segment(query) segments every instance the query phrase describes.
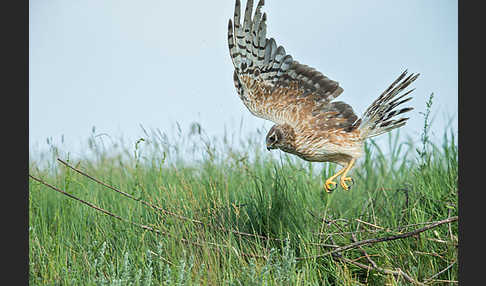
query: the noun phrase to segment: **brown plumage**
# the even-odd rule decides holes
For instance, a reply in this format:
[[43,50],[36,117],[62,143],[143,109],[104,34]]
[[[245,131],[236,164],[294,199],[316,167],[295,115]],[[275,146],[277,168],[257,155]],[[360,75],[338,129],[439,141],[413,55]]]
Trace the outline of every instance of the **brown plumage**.
[[346,190],[350,188],[346,182],[353,180],[346,175],[353,165],[356,159],[362,156],[364,140],[402,126],[406,123],[408,118],[395,119],[395,116],[413,110],[410,108],[394,109],[412,98],[407,96],[413,90],[400,94],[405,88],[417,78],[419,74],[406,76],[405,70],[370,106],[360,119],[354,112],[351,106],[341,101],[332,101],[344,91],[337,82],[332,80],[313,68],[295,61],[282,46],[278,46],[273,38],[266,38],[266,14],[261,12],[264,2],[260,0],[252,18],[253,0],[247,0],[243,23],[240,23],[240,0],[235,1],[234,24],[230,18],[228,26],[228,42],[230,55],[235,68],[233,78],[239,97],[253,115],[276,123],[269,131],[266,139],[267,149],[278,149],[298,156],[307,161],[326,162],[333,162],[345,167],[326,181],[325,189],[330,192],[337,184],[333,180],[341,174],[340,184]]

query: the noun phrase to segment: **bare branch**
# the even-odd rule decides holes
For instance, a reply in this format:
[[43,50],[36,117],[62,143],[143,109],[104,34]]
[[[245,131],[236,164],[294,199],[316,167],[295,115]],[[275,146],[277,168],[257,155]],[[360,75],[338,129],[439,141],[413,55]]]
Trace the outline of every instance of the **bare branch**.
[[133,222],[130,221],[117,215],[110,212],[91,203],[81,199],[56,187],[51,185],[50,184],[39,179],[29,174],[29,177],[38,182],[64,195],[70,198],[78,201],[94,209],[121,221],[127,222],[142,228],[153,232],[160,233],[160,231],[156,230],[151,227]]
[[[359,248],[363,254],[374,268],[376,268],[378,267],[375,261],[371,259],[371,258],[365,250],[360,246],[359,247]],[[353,243],[356,243],[357,241],[355,234],[352,234],[352,239]]]
[[[108,211],[91,203],[81,199],[54,186],[44,181],[29,174],[29,177],[38,182],[66,196],[90,207],[107,215],[116,219],[136,226],[146,230],[173,238],[175,238],[184,243],[192,244],[198,246],[202,247],[207,246],[211,246],[218,251],[223,250],[230,251],[229,247],[225,245],[221,245],[216,243],[210,242],[202,242],[204,243],[189,240],[185,238],[178,238],[171,234],[160,230],[155,229],[149,226],[133,222]],[[257,255],[244,253],[240,252],[239,254],[243,256],[258,258],[267,258],[267,255]]]
[[335,253],[344,251],[350,249],[355,248],[362,245],[371,244],[388,241],[409,237],[420,233],[443,224],[453,222],[458,220],[458,216],[454,216],[443,220],[434,222],[429,225],[419,229],[409,232],[397,235],[390,236],[363,240],[344,246],[335,249],[326,253],[319,255],[314,256],[302,257],[298,258],[298,260],[310,259],[314,259],[326,256]]
[[173,212],[166,210],[143,200],[135,198],[135,197],[112,186],[105,183],[74,167],[70,165],[66,162],[58,158],[57,160],[69,168],[90,179],[101,185],[127,197],[133,200],[141,203],[144,205],[175,217],[182,219],[191,221],[195,223],[202,224],[202,222],[197,220],[182,216]]
[[384,230],[385,228],[382,227],[368,222],[363,221],[359,219],[355,219],[358,223],[362,223],[366,225],[371,226],[378,229]]
[[424,281],[424,283],[426,283],[430,282],[435,278],[439,276],[441,274],[445,272],[451,268],[456,262],[455,260],[454,262],[450,264],[450,265],[445,268]]
[[[426,285],[415,280],[406,273],[399,269],[395,270],[397,271],[382,268],[377,266],[375,262],[371,260],[372,259],[368,256],[369,261],[371,261],[373,266],[370,266],[350,259],[343,257],[340,252],[334,252],[330,255],[333,257],[343,261],[347,263],[352,264],[363,269],[365,269],[368,271],[374,270],[383,274],[390,274],[395,276],[396,277],[402,276],[404,279],[411,283],[423,286]],[[335,244],[334,240],[330,236],[331,241]]]
[[[135,197],[112,186],[107,184],[96,178],[70,165],[66,162],[58,158],[57,160],[64,165],[69,168],[90,179],[103,186],[108,188],[133,200],[141,203],[146,206],[159,211],[167,215],[169,215],[182,220],[185,220],[207,227],[208,225],[201,221],[180,215],[162,208],[140,199],[135,198]],[[268,237],[260,235],[247,233],[239,231],[233,230],[228,230],[224,227],[210,226],[223,231],[232,233],[237,235],[242,236],[257,238],[265,240],[284,241],[281,239]]]
[[396,270],[392,270],[379,267],[375,267],[363,264],[341,256],[338,256],[337,258],[347,263],[352,264],[366,270],[375,270],[383,274],[389,274],[393,275],[397,277],[402,277],[407,281],[414,284],[419,285],[425,286],[426,284],[417,281],[410,276],[399,268]]

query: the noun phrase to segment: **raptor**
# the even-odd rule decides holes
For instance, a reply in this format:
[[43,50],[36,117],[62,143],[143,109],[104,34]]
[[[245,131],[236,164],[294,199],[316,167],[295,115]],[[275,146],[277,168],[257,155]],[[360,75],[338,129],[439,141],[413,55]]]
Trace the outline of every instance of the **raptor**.
[[408,117],[396,117],[413,109],[412,107],[400,107],[412,98],[408,95],[414,90],[404,91],[419,75],[409,74],[405,71],[367,108],[361,117],[357,116],[350,105],[342,101],[334,101],[343,91],[342,87],[335,81],[313,68],[295,60],[272,38],[267,38],[266,13],[261,12],[264,2],[260,0],[253,15],[253,0],[248,0],[242,22],[241,15],[240,0],[236,0],[233,20],[228,21],[228,39],[229,51],[234,67],[233,79],[238,95],[244,104],[253,115],[274,122],[266,137],[267,150],[277,149],[296,155],[305,160],[315,162],[332,162],[344,167],[326,180],[324,186],[325,190],[329,192],[337,187],[336,178],[340,176],[339,182],[344,190],[348,190],[353,180],[347,175],[356,162],[364,153],[364,143],[366,139],[385,133],[405,125]]

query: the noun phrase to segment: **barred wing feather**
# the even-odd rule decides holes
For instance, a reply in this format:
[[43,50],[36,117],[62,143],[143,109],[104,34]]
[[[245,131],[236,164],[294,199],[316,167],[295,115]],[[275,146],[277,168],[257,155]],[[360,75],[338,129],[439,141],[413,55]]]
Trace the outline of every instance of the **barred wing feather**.
[[[343,102],[330,102],[341,94],[343,90],[336,81],[332,80],[313,68],[295,61],[292,56],[286,53],[284,47],[278,46],[274,38],[266,39],[266,13],[262,14],[261,9],[264,4],[263,0],[259,0],[252,20],[253,0],[248,0],[242,25],[240,21],[240,0],[236,0],[234,16],[234,24],[230,18],[228,26],[228,42],[230,55],[235,69],[233,79],[240,98],[252,114],[279,124],[287,123],[295,127],[305,124],[326,129],[333,128],[347,128],[352,127],[357,118],[350,106]],[[327,119],[338,119],[331,122]]]

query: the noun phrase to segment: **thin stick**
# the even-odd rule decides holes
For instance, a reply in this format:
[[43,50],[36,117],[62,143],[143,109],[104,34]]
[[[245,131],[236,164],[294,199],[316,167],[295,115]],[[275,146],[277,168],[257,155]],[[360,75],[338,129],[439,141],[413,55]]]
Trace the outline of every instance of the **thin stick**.
[[371,244],[388,241],[409,237],[420,233],[443,224],[453,222],[458,220],[457,216],[451,217],[443,220],[434,222],[429,225],[419,229],[409,232],[397,235],[378,238],[362,240],[333,250],[320,255],[303,257],[297,258],[297,260],[314,259],[326,256],[335,253],[344,251],[350,249],[355,248],[362,245]]
[[430,282],[431,281],[435,278],[439,276],[441,274],[445,272],[451,268],[456,262],[455,260],[454,262],[450,264],[450,265],[445,268],[424,281],[424,283]]
[[[373,233],[385,231],[387,232],[396,231],[400,232],[402,230],[406,228],[422,225],[429,225],[435,222],[419,222],[421,223],[410,224],[398,227],[399,228],[393,229],[386,229],[380,230],[382,229],[376,229],[372,230],[370,229],[353,231],[343,232],[323,233],[313,233],[314,235],[319,236],[325,236],[340,235],[347,234],[368,233]],[[442,242],[444,241],[439,241]]]
[[432,282],[445,283],[453,283],[457,284],[460,282],[453,280],[445,280],[435,279],[431,281],[428,282]]
[[[371,258],[365,250],[360,246],[359,247],[359,248],[364,255],[374,268],[376,268],[378,267],[375,261],[371,259]],[[357,239],[355,234],[353,233],[351,234],[352,238],[352,242],[355,243],[357,242]],[[359,220],[357,225],[356,230],[358,230],[361,220]]]
[[[101,185],[110,189],[129,198],[133,200],[141,203],[144,205],[162,212],[163,213],[177,218],[182,220],[186,220],[201,225],[208,227],[204,222],[183,216],[173,212],[167,210],[140,199],[138,199],[129,194],[122,191],[112,186],[107,184],[84,172],[70,165],[66,162],[58,158],[57,160],[61,163],[69,168],[90,179]],[[228,230],[223,227],[218,227],[212,226],[215,228],[226,232],[230,232],[237,235],[257,238],[266,240],[284,241],[281,239],[268,237],[260,235],[247,233],[234,230]]]
[[359,219],[355,219],[358,223],[362,223],[366,225],[371,226],[378,229],[384,230],[385,228],[382,227],[368,222],[363,221]]
[[425,284],[415,280],[409,275],[403,271],[399,268],[396,270],[392,270],[379,267],[374,267],[357,262],[347,258],[341,256],[337,256],[337,258],[342,260],[347,263],[349,263],[369,271],[371,270],[375,270],[383,274],[389,274],[393,275],[397,277],[401,276],[407,281],[414,284],[424,286]]
[[[382,268],[376,265],[376,263],[368,256],[367,256],[369,260],[372,264],[373,266],[366,265],[356,261],[344,257],[339,253],[341,252],[331,253],[332,256],[345,262],[348,263],[352,264],[368,271],[375,270],[383,274],[389,274],[393,275],[397,277],[401,276],[406,280],[411,283],[423,286],[426,285],[415,280],[410,276],[399,268],[396,271]],[[334,241],[331,236],[331,240],[334,244]]]
[[[148,230],[157,234],[161,234],[173,238],[177,238],[173,235],[169,233],[152,228],[152,227],[141,224],[136,223],[110,212],[89,202],[85,201],[50,184],[29,174],[29,177],[38,182],[70,198],[78,201],[92,208],[105,214],[121,221],[126,222],[146,230]],[[223,249],[229,251],[231,250],[227,247],[229,246],[221,245],[211,242],[206,242],[202,243],[193,241],[183,238],[178,238],[182,242],[202,247],[206,246],[213,246],[213,249],[219,250]],[[245,256],[259,258],[268,258],[264,255],[258,255],[243,253],[239,253],[240,255]]]
[[69,168],[90,179],[94,181],[103,186],[108,188],[133,200],[141,203],[147,206],[160,211],[169,215],[177,217],[181,219],[188,220],[194,222],[194,223],[203,224],[201,221],[196,220],[186,217],[180,215],[169,211],[152,204],[143,200],[139,199],[136,198],[131,195],[120,190],[99,180],[80,170],[70,165],[66,162],[58,158],[57,160]]
[[84,204],[105,214],[122,221],[127,222],[142,228],[153,232],[159,233],[162,231],[156,230],[148,226],[136,223],[128,220],[110,212],[91,203],[81,199],[54,186],[50,185],[50,184],[39,179],[29,174],[29,177],[38,182],[70,198],[78,201]]
[[338,245],[330,244],[322,243],[318,243],[308,242],[307,244],[316,246],[325,247],[333,248],[337,248],[339,247]]

